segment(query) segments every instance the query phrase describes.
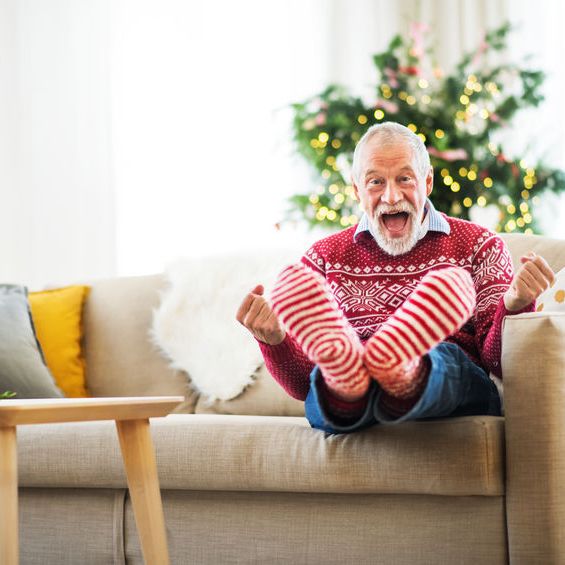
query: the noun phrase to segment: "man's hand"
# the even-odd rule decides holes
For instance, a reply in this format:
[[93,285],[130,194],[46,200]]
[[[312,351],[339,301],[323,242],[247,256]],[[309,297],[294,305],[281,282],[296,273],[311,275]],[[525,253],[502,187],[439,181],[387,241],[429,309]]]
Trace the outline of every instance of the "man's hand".
[[504,303],[507,310],[512,311],[517,311],[529,305],[541,295],[541,293],[554,283],[555,279],[555,275],[544,258],[532,252],[525,256],[521,256],[520,260],[522,264],[515,274],[511,284],[504,296]]
[[263,297],[264,289],[263,285],[257,285],[244,299],[236,314],[236,319],[251,332],[254,337],[263,342],[270,345],[276,345],[280,343],[284,340],[286,334],[279,322],[267,300]]

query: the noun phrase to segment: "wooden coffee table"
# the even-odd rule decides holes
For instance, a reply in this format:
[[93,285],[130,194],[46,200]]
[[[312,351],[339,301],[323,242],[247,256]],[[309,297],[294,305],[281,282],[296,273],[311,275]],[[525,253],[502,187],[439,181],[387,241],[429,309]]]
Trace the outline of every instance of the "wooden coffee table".
[[160,493],[154,449],[149,428],[149,417],[165,416],[185,399],[180,396],[165,397],[129,397],[62,399],[0,400],[0,565],[14,565],[18,563],[19,553],[18,528],[18,492],[16,426],[20,424],[35,424],[80,421],[105,420],[115,420],[131,499],[144,558],[147,564],[169,564],[169,559],[162,504]]

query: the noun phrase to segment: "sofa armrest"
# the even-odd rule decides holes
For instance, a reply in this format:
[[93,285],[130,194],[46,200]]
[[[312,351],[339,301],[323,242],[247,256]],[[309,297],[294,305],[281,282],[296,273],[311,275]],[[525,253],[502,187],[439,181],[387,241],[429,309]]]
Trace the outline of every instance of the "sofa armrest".
[[565,313],[543,313],[539,312],[506,317],[503,328],[502,365],[504,380],[506,451],[506,496],[510,564],[549,564],[565,563]]

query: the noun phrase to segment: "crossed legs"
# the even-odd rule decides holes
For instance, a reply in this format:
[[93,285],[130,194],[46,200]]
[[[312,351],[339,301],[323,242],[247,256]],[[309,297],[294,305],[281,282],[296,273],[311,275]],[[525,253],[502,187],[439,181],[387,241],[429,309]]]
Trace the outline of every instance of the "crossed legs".
[[384,391],[393,398],[404,399],[416,396],[426,375],[425,355],[434,347],[459,329],[471,317],[475,304],[475,292],[471,276],[461,268],[451,267],[427,273],[410,296],[363,346],[359,338],[339,308],[323,277],[301,264],[288,266],[279,276],[272,293],[273,309],[288,332],[302,348],[310,360],[318,365],[329,389],[342,400],[357,400],[365,394],[372,379],[376,380]]

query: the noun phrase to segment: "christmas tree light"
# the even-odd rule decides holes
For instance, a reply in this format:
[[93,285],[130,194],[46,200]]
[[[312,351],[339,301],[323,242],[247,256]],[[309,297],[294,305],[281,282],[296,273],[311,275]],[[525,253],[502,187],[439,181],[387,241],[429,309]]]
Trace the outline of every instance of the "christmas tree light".
[[431,64],[430,50],[425,47],[424,25],[413,24],[409,38],[395,36],[385,51],[373,57],[381,82],[375,86],[375,98],[371,105],[347,94],[344,88],[332,84],[316,97],[294,105],[294,131],[297,148],[322,179],[316,191],[291,197],[292,209],[288,217],[305,219],[310,225],[322,225],[332,229],[340,229],[357,223],[357,205],[349,176],[355,144],[371,124],[394,120],[407,126],[421,138],[427,146],[435,172],[434,206],[445,213],[467,219],[473,207],[497,206],[500,213],[497,231],[533,233],[536,228],[534,209],[543,190],[560,191],[565,188],[565,174],[540,162],[533,166],[522,159],[508,158],[502,148],[492,140],[493,133],[509,126],[512,118],[520,108],[535,107],[544,99],[539,90],[545,77],[543,72],[508,64],[491,67],[486,62],[487,52],[505,49],[510,26],[506,24],[488,33],[479,47],[463,57],[452,73],[448,75]]

